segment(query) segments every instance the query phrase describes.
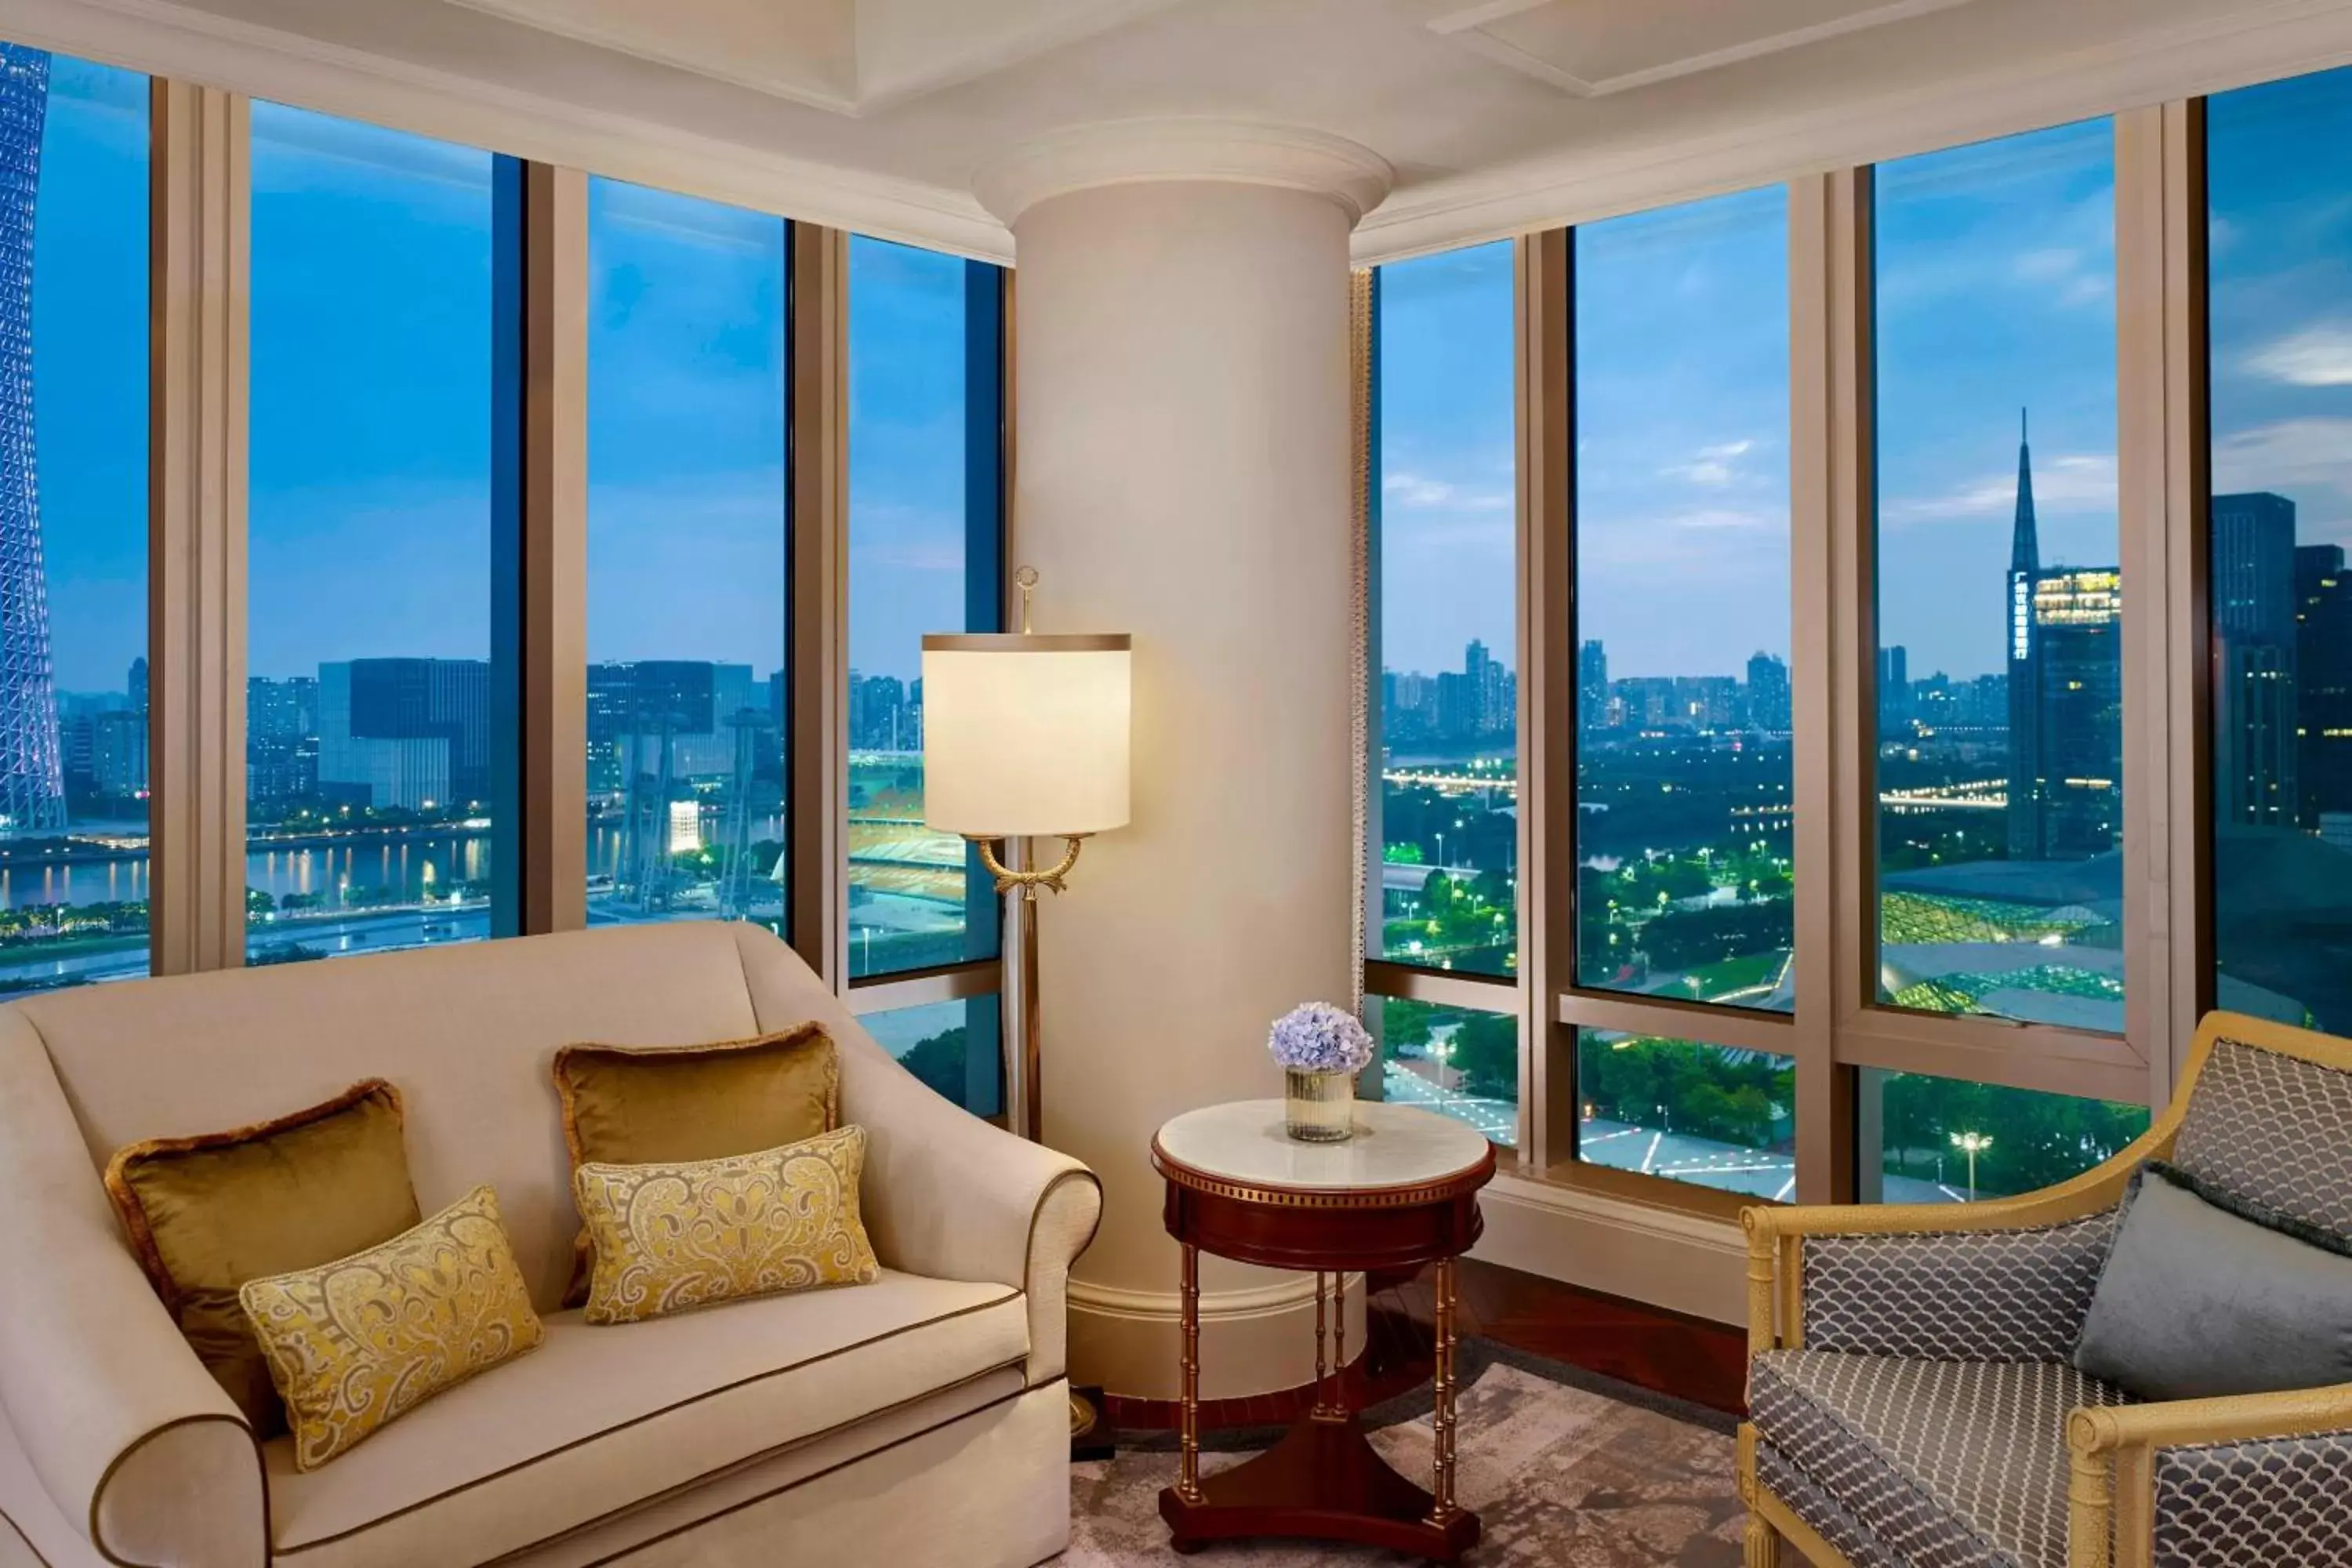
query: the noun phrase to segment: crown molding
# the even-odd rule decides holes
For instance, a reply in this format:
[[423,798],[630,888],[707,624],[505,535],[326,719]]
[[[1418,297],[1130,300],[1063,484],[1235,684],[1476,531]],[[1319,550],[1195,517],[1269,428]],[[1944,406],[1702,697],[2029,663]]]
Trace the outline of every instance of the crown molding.
[[2129,41],[2055,55],[1839,108],[1812,110],[1719,132],[1635,149],[1565,154],[1415,186],[1392,197],[1358,226],[1352,244],[1355,264],[1365,266],[1943,148],[2352,63],[2352,0],[2284,0],[2273,5]]
[[967,194],[795,158],[236,20],[161,0],[9,0],[5,27],[12,41],[495,151],[832,226],[1003,264],[1012,260],[1012,235]]
[[1394,171],[1379,154],[1345,138],[1305,128],[1205,117],[1177,117],[1112,121],[1072,126],[1034,140],[984,167],[973,183],[982,205],[1010,227],[1027,209],[1053,196],[1109,185],[1170,182],[1248,184],[1310,194],[1339,205],[1353,224],[1382,201],[1393,184]]

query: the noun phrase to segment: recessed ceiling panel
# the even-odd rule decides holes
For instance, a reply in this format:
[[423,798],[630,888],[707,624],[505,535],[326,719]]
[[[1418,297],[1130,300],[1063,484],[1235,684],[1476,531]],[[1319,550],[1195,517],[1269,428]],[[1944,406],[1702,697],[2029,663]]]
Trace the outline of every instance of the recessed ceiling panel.
[[572,39],[853,116],[979,77],[1167,5],[1179,0],[452,0],[460,5]]
[[1580,96],[1600,96],[1801,46],[1817,40],[1948,8],[1968,0],[1648,0],[1634,5],[1620,0],[1499,0],[1440,16],[1429,26],[1464,45]]

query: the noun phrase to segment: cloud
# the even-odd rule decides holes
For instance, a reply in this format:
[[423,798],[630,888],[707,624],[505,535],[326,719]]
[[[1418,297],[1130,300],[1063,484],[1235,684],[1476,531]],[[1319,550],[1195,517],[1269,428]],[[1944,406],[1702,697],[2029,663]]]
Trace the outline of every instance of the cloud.
[[1497,489],[1475,489],[1431,476],[1393,470],[1382,478],[1383,500],[1402,510],[1464,512],[1492,512],[1510,510],[1517,505],[1513,491]]
[[1657,521],[1664,526],[1694,531],[1748,531],[1777,529],[1785,532],[1789,524],[1786,515],[1722,508],[1703,508],[1670,514]]
[[2352,321],[2324,321],[2287,334],[2258,348],[2245,361],[2246,368],[2253,374],[2293,385],[2311,387],[2352,386]]
[[2218,494],[2262,489],[2283,492],[2307,505],[2329,491],[2340,501],[2352,501],[2352,417],[2305,416],[2279,421],[2233,433],[2214,443],[2212,488]]
[[[2117,465],[2115,454],[2066,454],[2034,461],[2033,489],[2038,511],[2058,513],[2111,509],[2117,504]],[[2015,473],[2006,471],[1964,483],[1939,496],[1894,498],[1881,501],[1881,521],[1891,523],[1949,521],[2004,515],[2013,511],[2016,497]]]
[[1693,459],[1687,462],[1669,465],[1660,470],[1663,476],[1708,487],[1721,487],[1730,485],[1737,477],[1736,461],[1754,448],[1755,441],[1745,438],[1700,447]]

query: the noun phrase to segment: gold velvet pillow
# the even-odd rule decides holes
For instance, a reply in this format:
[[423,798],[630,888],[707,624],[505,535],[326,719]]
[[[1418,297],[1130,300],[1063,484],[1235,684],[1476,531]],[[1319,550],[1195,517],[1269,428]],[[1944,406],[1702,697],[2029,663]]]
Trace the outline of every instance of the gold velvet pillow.
[[305,1472],[323,1465],[436,1394],[541,1344],[544,1332],[504,1231],[493,1188],[486,1185],[383,1246],[315,1268],[247,1281],[238,1294],[290,1419],[296,1469]]
[[[637,1047],[574,1044],[557,1052],[553,1070],[572,1170],[593,1163],[624,1165],[695,1162],[772,1150],[832,1131],[839,1125],[837,1062],[834,1044],[819,1024],[811,1021],[785,1032],[746,1040],[679,1047]],[[575,1267],[563,1305],[577,1306],[586,1300],[593,1255],[584,1226],[575,1244]]]
[[865,1130],[854,1125],[777,1150],[705,1162],[636,1165],[585,1164],[574,1174],[575,1194],[593,1240],[594,1268],[584,1321],[598,1325],[627,1323],[731,1300],[875,1280],[879,1268],[860,1219],[859,1184],[866,1145]]
[[110,1162],[104,1182],[145,1271],[191,1345],[263,1438],[285,1429],[284,1413],[236,1294],[248,1279],[325,1263],[378,1244],[415,1226],[420,1217],[404,1159],[402,1100],[393,1084],[372,1079],[324,1103],[260,1125],[216,1134],[142,1142],[120,1150]]

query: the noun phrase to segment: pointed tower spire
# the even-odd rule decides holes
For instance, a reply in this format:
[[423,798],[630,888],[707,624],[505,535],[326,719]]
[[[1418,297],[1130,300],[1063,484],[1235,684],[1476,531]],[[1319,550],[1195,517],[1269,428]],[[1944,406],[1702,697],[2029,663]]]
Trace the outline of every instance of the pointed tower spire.
[[2021,408],[2021,437],[2013,532],[2011,570],[2032,573],[2039,570],[2037,526],[2032,493],[2027,410]]

